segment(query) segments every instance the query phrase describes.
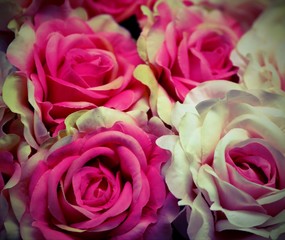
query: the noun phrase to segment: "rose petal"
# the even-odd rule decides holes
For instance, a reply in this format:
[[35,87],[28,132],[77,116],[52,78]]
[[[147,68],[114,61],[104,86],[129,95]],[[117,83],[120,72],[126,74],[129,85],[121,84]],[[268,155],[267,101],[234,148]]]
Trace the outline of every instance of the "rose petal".
[[129,207],[132,201],[132,188],[130,183],[126,182],[122,190],[120,197],[119,197],[117,202],[111,208],[105,212],[100,214],[94,218],[87,221],[85,221],[78,223],[72,224],[72,227],[83,229],[95,228],[101,224],[109,218],[120,215],[122,213]]

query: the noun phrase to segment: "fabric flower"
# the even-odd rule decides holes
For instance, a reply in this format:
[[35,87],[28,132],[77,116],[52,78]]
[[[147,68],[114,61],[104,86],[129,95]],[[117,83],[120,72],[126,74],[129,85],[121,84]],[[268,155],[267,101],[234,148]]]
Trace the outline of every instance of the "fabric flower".
[[276,1],[270,8],[266,9],[254,23],[252,27],[239,41],[235,50],[232,55],[232,60],[235,65],[239,67],[239,72],[241,83],[245,85],[245,87],[250,89],[259,88],[261,89],[280,92],[285,90],[285,61],[283,60],[285,51],[284,43],[285,41],[285,17],[284,13],[285,9],[285,4],[281,1]]
[[4,103],[2,99],[2,88],[4,80],[11,70],[11,66],[8,62],[3,52],[0,52],[0,210],[0,234],[1,238],[6,238],[7,235],[13,234],[9,228],[9,209],[10,211],[9,202],[9,194],[8,192],[10,188],[14,187],[20,178],[21,169],[14,156],[16,148],[19,143],[20,139],[17,135],[10,133],[9,129],[4,129],[14,120],[15,114],[11,113],[7,107]]
[[18,227],[14,213],[11,211],[13,202],[10,201],[10,191],[14,188],[21,178],[21,171],[20,162],[25,161],[30,153],[30,148],[23,139],[23,126],[15,113],[12,113],[2,100],[2,86],[7,75],[12,71],[12,67],[7,60],[4,53],[0,51],[0,239],[19,239]]
[[[19,182],[21,175],[21,168],[19,163],[18,158],[21,154],[24,156],[25,150],[26,148],[21,144],[20,137],[14,134],[0,134],[0,210],[0,235],[1,239],[19,239],[18,226],[14,214],[11,210],[11,204],[14,204],[10,200],[10,190]],[[3,126],[1,124],[1,132]],[[1,119],[0,118],[0,123],[2,124]]]
[[143,5],[148,5],[148,2],[154,1],[152,0],[139,0],[135,1],[131,0],[124,0],[108,1],[108,2],[101,0],[69,0],[72,7],[83,7],[87,11],[89,16],[95,16],[101,14],[110,14],[116,21],[121,22],[129,17],[133,15],[136,15],[140,13],[140,6]]
[[[15,113],[11,112],[10,110],[4,102],[2,96],[2,91],[3,85],[7,76],[13,71],[13,67],[8,61],[6,57],[4,52],[0,51],[0,143],[1,143],[0,147],[0,151],[5,151],[7,150],[8,152],[15,148],[15,147],[20,141],[21,136],[22,138],[22,126],[18,118]],[[3,171],[6,170],[4,166]],[[7,157],[3,158],[4,159]]]
[[8,79],[3,91],[5,101],[11,110],[21,115],[23,120],[28,119],[24,124],[26,128],[26,137],[30,144],[35,148],[49,137],[49,133],[54,136],[62,126],[63,122],[67,115],[80,109],[90,109],[100,106],[105,106],[125,111],[132,110],[144,102],[144,87],[132,77],[133,70],[140,61],[136,51],[136,45],[128,32],[119,26],[107,15],[102,15],[86,21],[76,16],[76,10],[71,17],[61,19],[52,17],[60,14],[53,9],[36,15],[34,25],[27,21],[21,27],[15,39],[8,47],[7,54],[9,61],[19,69],[18,73]]
[[[145,113],[136,113],[132,116],[117,110],[100,107],[93,110],[77,112],[69,116],[66,120],[67,130],[61,132],[62,138],[41,148],[38,152],[29,159],[23,170],[25,178],[21,180],[21,184],[29,184],[26,188],[18,186],[18,191],[14,191],[14,197],[22,200],[28,195],[27,201],[22,201],[25,212],[20,220],[22,239],[141,239],[171,239],[171,222],[178,211],[176,200],[167,190],[161,171],[161,167],[169,158],[168,152],[158,147],[155,143],[157,137],[170,132],[159,119],[153,119],[147,123]],[[15,213],[20,210],[14,208]]]
[[[12,206],[17,205],[17,200],[11,201],[11,192],[19,182],[21,178],[21,163],[26,161],[31,152],[30,146],[24,141],[23,132],[23,126],[18,116],[10,110],[3,100],[2,95],[2,89],[7,76],[15,70],[8,60],[7,60],[5,52],[0,51],[0,239],[20,239],[19,228],[16,217],[17,213],[12,211]],[[0,46],[1,50],[5,51],[7,47],[7,40],[5,33]]]
[[212,8],[216,8],[228,14],[237,20],[241,25],[243,29],[247,31],[252,25],[253,23],[256,19],[270,4],[270,0],[257,0],[253,1],[247,0],[234,0],[230,1],[224,0],[183,0],[183,1],[186,5],[187,3],[204,6]]
[[1,0],[0,5],[0,13],[1,17],[0,30],[6,32],[10,32],[10,21],[17,20],[15,21],[23,22],[26,17],[35,15],[38,11],[47,7],[61,5],[65,5],[65,6],[70,8],[70,7],[67,1],[63,0]]
[[187,207],[188,233],[189,239],[228,239],[236,235],[238,239],[246,236],[252,239],[283,239],[285,231],[284,215],[285,211],[285,178],[283,172],[285,168],[285,134],[284,130],[285,122],[285,96],[264,91],[245,91],[239,85],[225,81],[214,81],[201,85],[190,92],[183,104],[177,103],[173,111],[172,122],[178,133],[177,135],[164,136],[158,139],[158,144],[163,148],[170,150],[172,154],[172,160],[166,171],[166,182],[171,192],[180,200],[179,204]]
[[[187,93],[193,88],[203,82],[215,79],[223,79],[231,81],[237,81],[237,68],[233,66],[230,57],[231,52],[239,39],[242,33],[240,26],[234,19],[218,10],[209,10],[205,8],[194,6],[186,6],[179,2],[168,1],[157,5],[157,11],[147,13],[149,16],[149,23],[144,27],[138,42],[138,50],[142,59],[144,59],[154,73],[155,79],[166,94],[158,95],[152,91],[151,85],[156,84],[149,81],[141,80],[141,75],[145,75],[142,68],[146,67],[139,66],[136,71],[141,73],[138,77],[135,73],[136,78],[140,80],[150,88],[151,94],[154,99],[167,96],[170,101],[183,101]],[[166,116],[159,115],[167,124],[168,120]],[[156,105],[152,102],[151,105]]]

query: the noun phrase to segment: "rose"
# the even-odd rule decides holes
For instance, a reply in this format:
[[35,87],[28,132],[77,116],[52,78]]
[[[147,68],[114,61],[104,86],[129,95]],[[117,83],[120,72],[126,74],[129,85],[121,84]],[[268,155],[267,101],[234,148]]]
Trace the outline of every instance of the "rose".
[[[14,2],[15,2],[22,8],[23,14],[28,15],[33,15],[39,11],[41,9],[49,5],[63,5],[65,1],[66,0],[48,0],[50,1],[44,0],[14,0]],[[13,0],[12,1],[13,3]]]
[[74,15],[78,12],[70,12],[71,16],[65,19],[53,18],[54,15],[59,16],[59,12],[53,10],[37,14],[34,19],[35,23],[26,22],[21,27],[15,39],[8,47],[7,55],[11,63],[21,71],[7,80],[3,90],[4,100],[11,110],[20,114],[23,120],[28,119],[24,124],[26,128],[26,137],[30,144],[35,148],[49,137],[48,131],[55,135],[62,127],[63,121],[68,114],[81,109],[89,109],[104,105],[124,111],[132,110],[138,106],[140,102],[144,102],[144,88],[132,76],[133,69],[140,61],[136,51],[135,43],[128,32],[119,26],[108,16],[104,15],[85,21]]
[[[151,13],[145,13],[149,15],[149,23],[144,27],[138,42],[138,50],[141,56],[149,65],[153,72],[154,76],[143,77],[146,75],[153,75],[144,69],[147,67],[138,66],[135,73],[135,77],[149,87],[151,92],[151,104],[153,113],[161,118],[168,124],[170,111],[165,110],[164,104],[156,103],[160,98],[169,99],[167,105],[171,104],[172,101],[183,101],[188,91],[202,82],[217,79],[223,79],[233,81],[237,81],[237,68],[233,66],[232,62],[229,58],[232,51],[241,35],[241,30],[238,24],[230,17],[217,10],[206,10],[206,8],[194,6],[186,6],[176,2],[168,1],[168,4],[162,3],[157,6],[157,12]],[[153,90],[153,85],[156,85],[155,89],[159,89],[159,93]]]
[[19,239],[18,233],[16,229],[17,229],[16,220],[14,215],[11,211],[11,207],[10,196],[9,191],[19,182],[21,174],[21,169],[19,164],[15,157],[19,143],[19,137],[13,134],[9,134],[4,136],[0,136],[0,157],[1,161],[0,168],[0,210],[1,208],[0,217],[0,235],[1,239]]
[[188,7],[174,3],[169,4],[163,3],[157,6],[157,12],[153,14],[153,22],[144,27],[143,31],[139,40],[139,51],[142,58],[149,63],[155,74],[160,85],[162,85],[169,95],[175,100],[183,101],[189,90],[204,81],[216,79],[226,79],[234,81],[237,70],[232,64],[229,58],[231,52],[241,35],[241,31],[238,24],[228,16],[217,10],[213,10],[209,11],[201,7],[192,6]]
[[11,71],[12,66],[8,63],[4,53],[0,51],[0,239],[18,239],[17,231],[15,228],[15,217],[11,212],[11,208],[10,195],[9,191],[19,182],[21,174],[21,170],[20,165],[18,160],[22,161],[24,154],[25,145],[21,138],[21,130],[22,128],[15,114],[11,112],[8,108],[4,103],[2,99],[2,86],[5,78]]
[[95,16],[99,14],[110,14],[116,21],[120,22],[124,20],[125,20],[132,15],[137,15],[140,11],[140,6],[142,5],[149,4],[147,3],[153,0],[140,0],[136,1],[128,0],[123,0],[111,1],[107,2],[102,0],[92,1],[94,0],[69,0],[72,7],[80,7],[78,6],[85,8],[89,15],[90,16]]
[[24,176],[13,196],[21,201],[19,209],[14,208],[15,212],[23,212],[22,207],[25,212],[19,220],[23,239],[158,239],[171,239],[171,228],[170,223],[177,212],[175,199],[168,192],[161,171],[161,167],[169,158],[169,153],[155,145],[156,137],[170,132],[157,118],[147,122],[145,113],[139,113],[132,116],[117,110],[100,107],[93,110],[73,113],[66,119],[67,131],[61,133],[62,138],[54,143],[44,146],[34,155],[27,162],[23,169]]
[[2,0],[0,3],[0,13],[1,17],[0,30],[5,32],[9,32],[10,31],[9,26],[10,21],[12,20],[16,20],[20,22],[27,16],[31,16],[35,14],[41,9],[51,5],[62,5],[65,3],[68,7],[68,2],[62,0],[12,0]]
[[258,0],[254,1],[244,0],[235,0],[231,1],[221,0],[183,0],[184,3],[194,3],[194,4],[206,6],[212,8],[217,8],[224,12],[228,13],[230,15],[240,22],[240,23],[244,29],[244,30],[248,30],[259,15],[260,14],[270,5],[270,1],[268,0]]
[[[0,211],[0,239],[20,239],[19,232],[19,228],[16,217],[18,212],[12,212],[12,207],[18,204],[17,199],[11,200],[12,196],[11,193],[20,181],[22,172],[21,167],[21,163],[26,161],[30,152],[30,148],[23,139],[22,137],[16,134],[22,128],[18,121],[13,120],[14,115],[7,111],[6,111],[4,115],[0,117]],[[0,114],[2,109],[0,107]],[[17,130],[13,130],[14,127]]]
[[17,184],[20,179],[21,173],[21,169],[18,161],[17,160],[17,149],[20,149],[21,138],[10,130],[10,125],[16,128],[20,127],[14,122],[15,114],[11,113],[3,103],[0,95],[0,210],[0,239],[18,239],[17,233],[13,227],[15,220],[13,215],[10,210],[11,206],[9,195],[10,197],[9,190]]
[[281,92],[285,90],[285,66],[283,56],[285,51],[284,46],[285,36],[285,32],[284,28],[285,22],[284,12],[285,8],[284,2],[278,1],[263,12],[255,22],[252,27],[239,41],[236,48],[231,57],[235,65],[239,67],[239,73],[242,85],[243,83],[246,88],[259,88],[277,92]]
[[10,111],[3,101],[2,96],[2,86],[7,75],[12,71],[12,67],[7,60],[4,53],[0,51],[0,239],[19,239],[18,229],[15,216],[11,210],[11,204],[14,204],[10,200],[10,192],[16,185],[19,181],[21,176],[21,171],[20,162],[24,161],[30,153],[29,146],[23,141],[22,132],[23,127],[16,115]]
[[166,181],[170,190],[180,201],[180,205],[187,206],[188,232],[189,239],[227,239],[231,236],[246,236],[252,239],[262,238],[280,239],[284,236],[285,192],[285,180],[283,172],[285,168],[285,150],[284,146],[285,136],[284,130],[285,122],[285,99],[283,95],[275,94],[264,91],[244,91],[240,85],[224,81],[212,81],[201,85],[190,92],[183,104],[177,103],[174,109],[172,117],[172,123],[178,133],[177,135],[164,136],[158,140],[158,145],[172,152],[172,160],[166,172]]

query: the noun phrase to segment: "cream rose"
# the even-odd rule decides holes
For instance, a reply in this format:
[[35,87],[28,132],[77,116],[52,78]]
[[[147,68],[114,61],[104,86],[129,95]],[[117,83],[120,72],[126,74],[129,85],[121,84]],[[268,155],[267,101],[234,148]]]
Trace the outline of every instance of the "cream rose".
[[245,91],[237,84],[220,81],[203,84],[190,92],[183,104],[177,103],[172,114],[172,124],[179,134],[161,137],[158,141],[159,146],[172,151],[172,160],[166,172],[166,181],[170,190],[177,198],[181,199],[180,205],[187,206],[188,232],[189,239],[229,239],[233,236],[248,237],[252,239],[281,239],[285,232],[285,178],[284,174],[285,164],[285,131],[285,96],[260,90],[256,91]]
[[239,41],[235,50],[232,54],[231,58],[235,65],[239,67],[239,73],[242,85],[250,89],[258,88],[275,92],[281,92],[285,90],[285,60],[284,62],[285,46],[284,44],[285,40],[285,6],[284,2],[278,1],[261,14],[259,18],[254,23],[251,29],[247,32],[244,35]]

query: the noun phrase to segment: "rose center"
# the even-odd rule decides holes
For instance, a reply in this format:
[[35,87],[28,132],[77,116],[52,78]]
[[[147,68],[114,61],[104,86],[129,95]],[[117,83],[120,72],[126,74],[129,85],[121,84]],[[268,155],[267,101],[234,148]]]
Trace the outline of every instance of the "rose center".
[[94,197],[99,198],[97,197],[102,197],[103,193],[104,194],[108,187],[108,183],[106,179],[105,178],[101,179],[101,180],[98,187],[97,186],[97,190],[96,188],[94,192]]
[[259,143],[252,143],[239,147],[235,147],[228,151],[227,156],[227,162],[234,167],[239,174],[250,181],[259,184],[264,184],[270,186],[275,186],[276,182],[276,168],[274,158],[270,151],[266,147]]
[[263,184],[261,183],[265,184],[268,183],[268,177],[264,172],[262,168],[262,166],[257,166],[252,162],[255,162],[258,158],[258,161],[265,161],[262,158],[254,156],[247,156],[249,157],[234,158],[233,160],[239,172],[247,178],[252,179],[250,180],[254,179],[257,182]]
[[72,181],[74,195],[76,200],[77,204],[82,205],[97,206],[105,203],[111,198],[115,191],[116,179],[112,172],[100,165],[96,167],[92,166],[86,166],[81,169],[73,176]]
[[60,72],[61,72],[60,76],[68,81],[68,77],[71,72],[87,84],[87,86],[92,87],[100,86],[106,84],[112,80],[116,75],[117,70],[117,66],[115,58],[110,52],[99,49],[73,49],[67,53],[66,58],[66,62],[62,67]]
[[204,37],[198,40],[196,44],[196,49],[203,54],[204,57],[207,61],[213,71],[213,74],[217,74],[216,70],[220,70],[225,68],[227,69],[232,67],[232,65],[229,59],[229,56],[231,51],[233,47],[231,43],[226,36],[213,32],[210,33]]

